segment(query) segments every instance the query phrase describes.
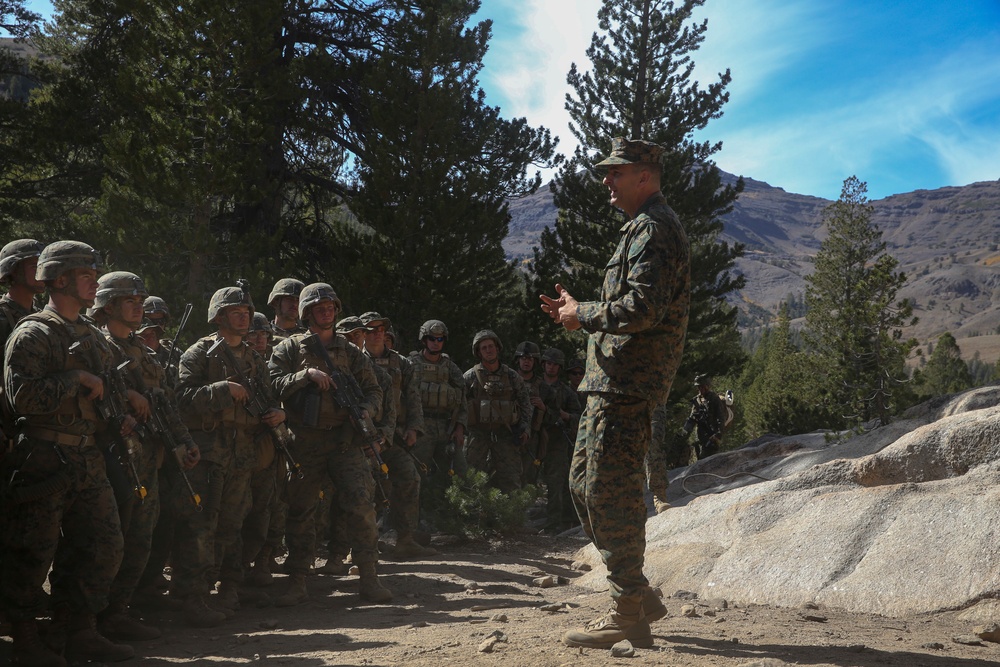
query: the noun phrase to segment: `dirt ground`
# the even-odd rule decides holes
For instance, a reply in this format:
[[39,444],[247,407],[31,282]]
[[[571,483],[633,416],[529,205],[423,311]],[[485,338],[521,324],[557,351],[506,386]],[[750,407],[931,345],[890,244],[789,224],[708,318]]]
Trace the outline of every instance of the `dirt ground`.
[[[196,630],[185,627],[175,613],[148,613],[147,619],[165,629],[162,639],[135,644],[138,657],[121,665],[347,665],[413,665],[595,666],[613,663],[702,667],[779,667],[783,665],[854,667],[968,667],[1000,664],[1000,644],[981,641],[973,646],[972,625],[957,620],[954,613],[907,618],[891,618],[842,612],[831,609],[787,609],[688,599],[664,590],[669,616],[654,624],[655,647],[636,650],[633,658],[612,658],[609,651],[566,648],[559,640],[564,631],[600,615],[608,606],[609,596],[573,585],[580,572],[572,569],[576,551],[586,543],[580,538],[526,536],[500,542],[464,542],[434,545],[442,552],[434,560],[380,564],[385,582],[396,593],[392,605],[360,604],[356,577],[309,577],[310,602],[294,608],[275,608],[264,601],[246,601],[236,617],[216,629]],[[569,582],[548,588],[535,587],[532,580],[547,575],[565,578]],[[495,632],[503,633],[489,654],[479,647]],[[9,663],[9,637],[0,644],[0,665]],[[279,595],[285,584],[281,575],[266,592]],[[694,605],[694,616],[683,616],[684,605]],[[542,605],[558,605],[558,611],[542,611]]]

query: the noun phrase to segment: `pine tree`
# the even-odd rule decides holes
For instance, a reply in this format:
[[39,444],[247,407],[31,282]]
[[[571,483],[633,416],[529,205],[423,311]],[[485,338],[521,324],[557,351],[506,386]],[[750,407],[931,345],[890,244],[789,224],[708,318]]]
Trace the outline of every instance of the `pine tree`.
[[928,398],[963,391],[973,386],[973,380],[969,367],[961,356],[961,350],[954,337],[950,332],[946,332],[938,338],[935,346],[925,367],[918,372],[916,391],[921,398]]
[[[579,147],[560,171],[552,187],[559,216],[554,230],[546,230],[534,255],[530,309],[536,309],[535,294],[550,293],[555,282],[562,282],[580,301],[596,298],[607,262],[618,241],[623,217],[611,207],[606,189],[600,182],[603,175],[592,166],[608,153],[613,136],[625,136],[653,141],[667,148],[661,190],[684,225],[692,247],[692,301],[684,359],[677,381],[690,380],[698,371],[720,376],[739,368],[744,361],[736,326],[737,309],[726,304],[724,296],[743,286],[743,279],[729,273],[743,246],[717,241],[723,226],[718,217],[728,212],[743,187],[742,178],[734,184],[723,185],[721,174],[711,158],[721,149],[721,143],[696,142],[692,135],[718,116],[728,99],[729,70],[704,89],[692,77],[694,65],[692,55],[703,43],[708,21],[691,22],[691,14],[704,0],[689,0],[676,4],[660,0],[606,0],[599,11],[600,33],[594,33],[587,55],[593,68],[584,73],[574,64],[566,78],[573,89],[565,102]],[[534,324],[547,335],[551,325],[539,312]]]
[[894,409],[892,398],[897,385],[905,381],[904,359],[914,342],[902,340],[902,327],[916,323],[910,301],[897,299],[898,292],[906,283],[905,273],[895,271],[899,263],[886,252],[881,230],[872,222],[873,209],[867,200],[867,184],[852,176],[844,181],[840,198],[825,209],[825,223],[829,232],[815,258],[815,271],[807,277],[807,339],[823,363],[824,374],[843,424],[857,425],[877,416],[884,425]]

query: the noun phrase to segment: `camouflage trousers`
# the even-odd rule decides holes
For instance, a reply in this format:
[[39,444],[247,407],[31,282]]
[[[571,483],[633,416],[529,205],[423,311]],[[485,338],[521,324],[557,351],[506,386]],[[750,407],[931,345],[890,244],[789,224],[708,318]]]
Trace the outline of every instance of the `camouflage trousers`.
[[433,500],[435,505],[443,501],[444,491],[451,483],[451,476],[448,472],[453,470],[457,475],[463,475],[467,467],[465,452],[461,448],[455,449],[449,430],[451,425],[450,419],[425,416],[423,433],[417,440],[412,451],[430,469],[429,478],[424,486],[426,498]]
[[6,517],[4,540],[4,566],[0,576],[0,594],[9,620],[17,622],[34,619],[44,612],[45,602],[42,588],[50,568],[52,606],[65,605],[75,612],[97,613],[107,607],[110,587],[123,557],[123,540],[118,510],[107,475],[103,455],[95,445],[65,446],[34,439],[22,439],[12,455],[12,468],[17,470],[15,482],[29,488],[63,475],[65,482],[41,497],[14,504],[8,496],[2,509]]
[[569,472],[574,443],[570,442],[569,427],[548,427],[549,443],[543,463],[543,470],[546,487],[546,528],[556,528],[576,524],[577,519],[569,489]]
[[301,428],[296,430],[296,439],[292,448],[293,455],[303,468],[304,479],[289,479],[286,491],[288,514],[286,522],[286,542],[288,547],[287,570],[290,574],[305,574],[314,563],[317,538],[316,514],[321,489],[333,487],[330,514],[343,513],[354,563],[374,563],[377,559],[377,532],[375,508],[373,503],[374,485],[370,465],[362,449],[351,442],[345,442],[344,430],[321,431]]
[[650,404],[643,399],[607,393],[589,393],[581,420],[570,470],[570,491],[584,530],[594,543],[607,566],[610,589],[613,598],[638,596],[649,584],[642,572],[646,540],[645,527],[647,512],[643,494],[644,478],[643,464],[650,441]]
[[653,410],[651,418],[651,439],[649,449],[644,462],[647,484],[650,491],[662,500],[666,500],[666,494],[669,483],[667,474],[668,468],[665,447],[667,414],[665,406],[661,404]]
[[390,526],[395,529],[400,537],[411,535],[418,527],[420,503],[421,478],[415,460],[402,448],[406,447],[398,436],[393,445],[381,454],[389,470],[388,479],[381,482],[389,500],[389,516]]
[[244,565],[254,562],[263,547],[268,541],[273,512],[276,506],[275,497],[278,493],[279,477],[283,479],[287,471],[284,459],[277,453],[270,465],[266,468],[252,473],[250,488],[251,506],[242,528],[242,558]]
[[476,427],[470,427],[466,448],[466,459],[469,466],[488,473],[491,479],[490,484],[506,494],[521,488],[522,468],[522,447],[509,428],[503,427],[492,430]]
[[148,495],[141,501],[133,496],[130,500],[131,506],[123,515],[122,527],[124,532],[124,555],[119,569],[110,588],[110,608],[117,610],[123,610],[128,607],[145,569],[150,555],[154,532],[160,515],[160,502],[157,463],[157,451],[159,444],[150,443],[144,446],[141,456],[137,457],[136,465],[140,481],[146,489]]
[[172,552],[173,586],[179,598],[207,591],[218,581],[238,583],[243,581],[241,529],[250,507],[250,489],[252,470],[243,461],[238,465],[231,451],[216,447],[191,470],[187,472],[191,484],[202,499],[203,511],[197,512],[184,484],[178,485],[173,501],[176,509],[175,542]]

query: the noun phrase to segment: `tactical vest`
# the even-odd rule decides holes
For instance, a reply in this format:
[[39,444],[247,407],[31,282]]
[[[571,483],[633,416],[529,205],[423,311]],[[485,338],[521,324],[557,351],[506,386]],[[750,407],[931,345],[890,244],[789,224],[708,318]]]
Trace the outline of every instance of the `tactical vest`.
[[442,360],[438,363],[429,362],[421,354],[417,353],[409,358],[414,365],[414,379],[418,384],[422,405],[425,411],[425,416],[434,416],[434,413],[450,413],[461,404],[461,390],[451,384],[450,364],[446,356],[442,354]]
[[495,373],[488,371],[479,364],[475,369],[475,379],[469,390],[470,408],[469,425],[490,428],[515,425],[519,420],[514,386],[510,376],[510,370],[502,364]]
[[[328,430],[341,426],[349,420],[349,412],[337,404],[333,389],[321,393],[311,380],[308,385],[300,389],[285,402],[289,425]],[[314,342],[310,341],[314,334],[307,333],[291,336],[297,346],[297,371],[315,367],[325,372],[329,369],[326,360],[313,351]],[[326,348],[335,368],[344,373],[353,375],[344,339],[336,338],[334,347]],[[306,415],[307,411],[315,414]]]
[[[137,374],[141,377],[142,383],[147,390],[161,389],[166,386],[166,373],[164,369],[153,357],[154,353],[133,335],[124,340],[118,339],[114,341],[133,363],[126,371],[126,377],[130,378],[133,374]],[[133,387],[138,391],[140,387]]]
[[[231,407],[212,413],[192,416],[188,415],[185,421],[189,429],[197,429],[205,431],[212,431],[221,426],[228,429],[234,428],[246,430],[256,428],[261,422],[250,414],[243,405],[234,403]],[[235,370],[227,367],[228,362],[223,364],[223,354],[214,354],[207,357],[207,372],[205,377],[198,380],[205,385],[231,379],[235,374]],[[234,357],[247,377],[255,377],[257,373],[252,357],[252,351],[244,344],[232,349]],[[206,352],[217,340],[215,336],[209,336],[198,341],[197,345],[203,345]]]
[[397,423],[405,423],[405,408],[402,404],[401,398],[402,394],[402,361],[398,354],[388,350],[388,354],[377,358],[366,353],[370,360],[377,366],[381,368],[389,374],[392,381],[392,394],[391,399],[396,410]]
[[[46,310],[25,316],[19,323],[22,327],[26,322],[41,322],[53,334],[48,341],[57,352],[56,357],[62,356],[62,361],[49,371],[56,372],[83,370],[98,375],[110,366],[113,357],[107,342],[99,330],[81,319],[74,323],[68,322],[52,310]],[[81,386],[74,396],[64,397],[55,411],[47,414],[29,414],[23,416],[25,425],[42,427],[76,435],[90,435],[105,429],[107,425],[99,416],[93,400],[86,397],[90,392]],[[102,368],[92,368],[87,356],[90,348],[95,348],[102,363]],[[80,345],[77,351],[71,354],[68,348],[79,341]]]
[[[541,397],[541,386],[544,382],[542,376],[538,375],[533,375],[531,382],[525,382],[529,393],[529,398],[536,397]],[[530,427],[531,432],[537,432],[542,428],[545,412],[533,406]]]

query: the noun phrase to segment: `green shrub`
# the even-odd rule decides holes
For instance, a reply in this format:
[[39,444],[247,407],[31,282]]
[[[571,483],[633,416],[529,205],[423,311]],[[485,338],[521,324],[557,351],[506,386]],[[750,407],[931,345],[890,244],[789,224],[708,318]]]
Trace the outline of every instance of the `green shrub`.
[[464,476],[455,476],[445,494],[446,506],[439,520],[439,527],[447,533],[472,538],[481,538],[518,532],[523,525],[527,508],[533,504],[538,494],[537,488],[530,485],[506,495],[489,484],[489,475],[471,467]]

